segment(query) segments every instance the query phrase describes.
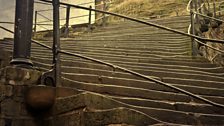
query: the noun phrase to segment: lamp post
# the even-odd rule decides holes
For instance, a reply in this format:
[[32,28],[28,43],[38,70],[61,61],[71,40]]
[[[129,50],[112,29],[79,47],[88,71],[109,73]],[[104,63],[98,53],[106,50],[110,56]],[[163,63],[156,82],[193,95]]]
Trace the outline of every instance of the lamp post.
[[22,66],[29,67],[33,65],[30,59],[31,49],[31,44],[32,30],[33,20],[33,16],[34,0],[16,0],[15,22],[15,29],[14,40],[13,57],[10,64]]

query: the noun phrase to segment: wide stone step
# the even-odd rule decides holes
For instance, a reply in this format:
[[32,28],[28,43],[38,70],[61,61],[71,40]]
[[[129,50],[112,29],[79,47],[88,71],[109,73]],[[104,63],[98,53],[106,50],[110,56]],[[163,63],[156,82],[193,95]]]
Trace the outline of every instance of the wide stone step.
[[[224,123],[219,121],[224,118],[223,115],[211,114],[195,113],[197,114],[188,114],[188,112],[177,111],[173,110],[165,109],[161,109],[149,107],[141,107],[123,103],[103,95],[88,93],[82,93],[82,94],[62,99],[59,103],[63,104],[64,103],[69,101],[69,103],[73,103],[66,106],[66,110],[63,109],[63,105],[61,110],[67,111],[76,109],[77,108],[81,108],[82,106],[86,106],[88,111],[89,110],[98,110],[98,112],[102,112],[106,110],[106,111],[120,107],[130,109],[136,110],[146,115],[150,118],[156,120],[156,122],[162,122],[160,121],[166,122],[179,124],[192,125],[205,124],[218,125]],[[77,104],[77,101],[82,101],[82,103]],[[104,119],[102,118],[106,118],[100,116],[101,119],[97,118],[100,120]],[[110,113],[109,115],[114,115]],[[128,115],[132,115],[131,113]],[[127,119],[130,120],[130,118]],[[166,115],[171,115],[169,116]]]
[[[73,50],[69,51],[68,49],[69,52],[85,55],[87,56],[87,55],[91,57],[95,56],[108,57],[122,58],[126,59],[124,58],[131,59],[150,59],[150,57],[172,57],[174,55],[178,56],[182,56],[186,55],[187,56],[189,52],[187,51],[178,53],[166,52],[168,53],[158,52],[154,52],[151,54],[146,54],[130,53],[114,52],[113,53],[105,52],[99,52],[101,51],[94,52],[78,50],[79,51]],[[35,55],[39,55],[48,54],[46,53],[50,54],[52,53],[48,50],[44,51],[46,50],[34,50],[34,48],[32,53],[30,53],[34,56]],[[46,56],[48,55],[44,55]]]
[[[141,56],[143,57],[135,56],[118,55],[108,54],[104,54],[96,53],[99,55],[92,55],[91,53],[89,54],[84,54],[84,56],[88,56],[94,58],[106,61],[112,61],[110,62],[117,61],[129,62],[142,63],[149,63],[162,64],[173,65],[177,65],[192,66],[197,67],[199,66],[204,68],[209,67],[217,67],[217,65],[212,64],[205,62],[191,62],[191,63],[182,61],[180,60],[181,58],[192,59],[191,57],[187,56],[180,55],[170,56],[155,55],[151,55],[151,57],[146,56],[148,57]],[[49,58],[50,55],[50,58],[52,54],[51,53],[49,54],[44,53],[42,54],[35,52],[31,52],[32,56],[42,58]],[[61,59],[73,59],[75,60],[76,58],[71,56],[63,55],[62,55]],[[170,61],[163,60],[161,59],[174,59]],[[175,59],[175,58],[177,58],[176,62]],[[77,54],[79,54],[78,52]],[[43,55],[44,54],[46,55]]]
[[[180,94],[181,93],[174,93],[170,92],[158,91],[142,88],[130,87],[125,86],[121,86],[118,84],[110,84],[114,82],[103,83],[97,83],[97,81],[99,82],[99,78],[93,75],[89,76],[85,75],[80,75],[76,74],[76,76],[67,74],[62,76],[67,77],[63,79],[63,85],[66,87],[73,87],[79,89],[95,92],[97,92],[103,94],[115,95],[129,97],[133,97],[146,99],[159,100],[177,102],[188,102],[192,101],[192,98],[188,96]],[[203,97],[218,103],[223,104],[224,102],[224,97],[218,96],[207,96],[203,95]],[[202,103],[201,102],[197,100],[193,100],[200,103]],[[116,78],[112,78],[115,79],[116,81]],[[82,77],[82,78],[79,77],[83,76]],[[135,82],[133,81],[132,81],[133,83]],[[134,81],[137,82],[139,81]]]
[[[178,77],[172,78],[172,82],[169,81],[168,77],[167,77],[163,76],[165,77],[160,78],[164,81],[172,84],[176,86],[190,91],[190,92],[207,95],[218,95],[223,96],[223,90],[222,90],[218,88],[222,88],[224,84],[223,82],[213,81],[209,80],[208,83],[206,80],[192,79],[187,79]],[[78,67],[66,66],[62,66],[62,72],[64,72],[68,74],[74,74],[72,73],[79,74],[85,74],[87,75],[92,74],[100,77],[103,76],[107,76],[112,78],[116,77],[121,78],[131,79],[143,80],[142,78],[138,77],[122,72],[116,71],[112,71],[114,70],[105,66],[97,66],[94,68],[89,69],[88,66],[81,66],[84,64],[80,63],[81,65],[76,66]],[[170,91],[169,89],[156,85],[157,86],[152,85],[147,85],[146,87],[148,86],[148,88],[153,89],[166,91]],[[47,64],[34,62],[35,65],[42,68],[42,67],[46,69],[51,69],[53,65],[49,65]],[[152,76],[150,77],[156,78],[160,80],[161,79],[157,78],[159,76]],[[189,81],[195,82],[193,83],[185,83]],[[127,83],[129,82],[124,82]],[[103,67],[103,71],[102,69]]]
[[[115,26],[115,28],[113,27],[109,29],[102,29],[97,31],[93,30],[94,31],[90,32],[89,33],[84,35],[84,36],[89,35],[108,35],[115,34],[113,35],[119,34],[126,33],[124,34],[130,33],[134,33],[141,34],[139,33],[135,32],[141,30],[142,32],[140,33],[143,33],[147,32],[146,34],[156,33],[157,32],[161,32],[161,36],[163,33],[167,34],[171,34],[171,36],[173,36],[172,33],[175,34],[177,34],[169,31],[162,30],[157,28],[151,27],[149,27],[145,26],[147,27],[142,26],[144,27],[138,26],[140,27],[136,26],[134,27],[121,27],[117,28]],[[186,26],[187,28],[189,24],[184,26],[180,24],[179,26],[175,27],[175,29],[182,31],[184,30],[185,32]],[[103,34],[104,33],[106,34]]]
[[[152,84],[149,83],[145,80],[139,77],[135,77],[134,75],[126,74],[119,72],[108,71],[102,70],[98,70],[82,68],[66,67],[62,67],[61,71],[65,73],[63,74],[83,74],[85,77],[85,73],[87,76],[91,74],[92,75],[98,76],[99,79],[102,79],[98,81],[100,82],[93,82],[96,83],[113,83],[118,82],[116,83],[123,86],[135,87],[149,89],[163,91],[169,91],[173,92],[175,90],[170,90],[170,89],[160,85],[152,83]],[[179,84],[170,84],[191,92],[197,94],[207,95],[214,96],[223,96],[224,98],[224,90],[219,88],[214,88],[216,87],[211,84],[209,85],[212,87],[195,86],[189,85],[185,85],[181,83]],[[140,80],[142,81],[137,81],[138,85],[135,84],[130,82],[136,80],[134,79]],[[159,78],[155,78],[159,76],[150,76],[153,78],[160,80]],[[114,80],[109,80],[112,78]],[[117,78],[119,80],[117,81],[116,80]],[[107,78],[110,77],[112,77],[111,78]],[[116,81],[114,82],[112,81]],[[105,79],[107,80],[104,80]]]
[[178,111],[189,112],[197,113],[212,114],[217,114],[224,115],[224,111],[222,109],[218,108],[215,107],[207,104],[197,104],[193,103],[177,102],[166,102],[153,100],[137,98],[127,97],[121,97],[117,96],[105,95],[108,97],[119,101],[124,103],[132,105],[137,106],[157,108],[161,108],[166,109]]
[[[161,78],[166,77],[175,77],[180,78],[182,77],[186,79],[188,78],[195,79],[197,78],[198,80],[203,79],[203,80],[218,81],[222,82],[223,81],[223,77],[222,76],[218,76],[206,74],[203,74],[192,71],[188,71],[178,70],[179,69],[175,70],[170,70],[157,68],[147,67],[139,67],[127,66],[128,65],[122,67],[128,68],[143,74],[146,75],[152,76],[156,76]],[[118,65],[121,66],[123,65]],[[170,74],[167,74],[168,73]]]
[[85,45],[89,46],[97,44],[96,45],[102,44],[100,45],[112,45],[110,46],[117,45],[128,45],[126,44],[144,45],[144,43],[147,47],[147,45],[154,46],[159,46],[157,45],[166,46],[175,46],[173,47],[180,46],[190,46],[190,40],[179,40],[178,42],[174,43],[176,41],[169,40],[173,42],[171,43],[169,43],[168,40],[161,40],[157,41],[155,40],[151,40],[139,41],[138,43],[130,41],[121,41],[117,40],[116,42],[116,40],[112,41],[105,40],[97,41],[93,40],[95,41],[89,40],[84,40],[78,41],[80,40],[74,40],[74,42],[67,43],[63,43],[62,47],[66,48],[67,47],[72,46],[74,47],[79,45],[83,45],[87,44]]
[[168,77],[164,77],[162,80],[167,83],[175,84],[179,84],[188,85],[202,87],[217,88],[218,88],[222,89],[224,85],[224,83],[222,80],[221,82],[215,81],[203,80],[193,79],[177,78]]
[[[211,69],[211,70],[206,68],[204,69],[198,68],[197,70],[197,67],[189,67],[181,65],[164,65],[148,63],[135,63],[125,62],[111,61],[111,63],[113,63],[117,65],[122,66],[126,68],[136,69],[137,70],[141,69],[145,70],[145,68],[152,69],[156,69],[168,71],[180,71],[186,73],[194,73],[207,75],[220,76],[222,77],[224,75],[223,72],[224,72],[223,68],[219,67],[216,68],[218,69]],[[76,58],[72,60],[61,60],[62,66],[72,66],[88,68],[93,69],[101,69],[108,70],[108,66],[105,66],[97,63],[89,62],[84,60],[76,59]],[[52,59],[36,57],[32,57],[33,60],[39,62],[47,64],[52,64]],[[188,60],[184,61],[184,60],[182,61],[191,63],[193,61]],[[162,59],[165,60],[170,60],[168,59]],[[111,69],[109,68],[109,70],[113,70]]]
[[[160,60],[152,59],[145,57],[140,58],[132,56],[120,56],[120,57],[113,55],[115,56],[111,55],[106,56],[108,57],[104,56],[105,57],[98,55],[99,56],[93,55],[85,55],[87,56],[101,60],[106,61],[112,61],[110,62],[116,61],[125,62],[142,63],[148,63],[169,65],[179,65],[188,66],[204,68],[214,67],[218,67],[217,65],[208,63],[199,63],[201,62],[197,63],[198,62],[194,63],[195,62],[191,63],[179,61],[172,61]],[[73,57],[62,55],[62,59],[74,59],[75,61],[75,57]],[[180,56],[180,58],[184,58],[184,56]],[[171,58],[169,57],[163,57],[166,58]],[[186,58],[188,58],[187,56]],[[43,57],[44,59],[44,56]]]

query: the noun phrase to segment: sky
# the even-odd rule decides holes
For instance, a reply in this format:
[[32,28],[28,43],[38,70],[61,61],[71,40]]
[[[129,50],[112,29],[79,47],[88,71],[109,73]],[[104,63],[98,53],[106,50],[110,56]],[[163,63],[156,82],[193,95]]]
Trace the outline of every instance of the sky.
[[[0,0],[0,22],[6,21],[13,22],[14,22],[15,12],[15,1],[17,0]],[[52,19],[53,15],[52,11],[46,11],[42,12],[39,12],[38,16],[37,17],[37,22],[45,21],[49,20],[41,16],[42,15],[49,18],[50,19]],[[82,10],[78,9],[71,9],[70,17],[74,17],[82,15],[88,15],[89,13],[89,11]],[[93,2],[96,0],[62,0],[60,1],[72,4],[79,4]],[[87,23],[88,21],[88,17],[84,17],[80,18],[75,18],[70,20],[70,24],[74,24]],[[48,9],[52,9],[52,6],[50,5],[45,5],[36,3],[34,7],[35,12],[36,11]],[[12,35],[0,29],[0,38],[9,37],[13,37]],[[66,10],[65,8],[61,8],[60,11],[60,19],[64,19],[66,15]],[[48,29],[52,29],[52,26],[37,26],[37,30],[39,31]],[[4,24],[0,24],[0,25],[10,29],[14,31],[14,25]],[[81,6],[89,7],[90,5],[94,6],[94,3],[90,4],[83,5]],[[66,24],[65,23],[65,20],[63,20],[59,23],[62,25]],[[52,22],[45,22],[48,24],[52,24]],[[94,15],[93,14],[92,19],[96,19],[95,18]],[[35,0],[37,1],[39,0]],[[91,20],[93,21],[95,20]]]

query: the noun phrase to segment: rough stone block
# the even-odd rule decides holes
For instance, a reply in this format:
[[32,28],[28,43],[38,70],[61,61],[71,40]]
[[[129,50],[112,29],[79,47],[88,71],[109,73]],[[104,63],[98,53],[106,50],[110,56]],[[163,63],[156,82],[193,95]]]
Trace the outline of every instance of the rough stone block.
[[11,99],[7,99],[2,102],[1,103],[1,115],[10,116],[19,116],[20,104],[19,103],[14,101]]
[[5,68],[3,67],[9,66],[11,54],[11,52],[7,51],[2,48],[0,48],[0,55],[1,53],[0,58],[0,68]]
[[3,83],[13,85],[35,85],[39,83],[40,78],[42,74],[40,71],[30,69],[15,67],[9,66],[11,67],[6,67],[3,69],[1,69],[0,73],[1,83]]
[[10,85],[0,85],[0,95],[3,96],[8,96],[9,97],[13,95],[13,87]]
[[5,126],[4,121],[4,120],[0,118],[0,126]]
[[25,92],[27,88],[26,86],[22,86],[18,85],[20,86],[15,85],[14,87],[13,85],[13,90],[14,96],[19,97],[24,97]]
[[29,112],[25,103],[22,103],[20,107],[20,108],[19,112],[20,110],[20,115],[25,116],[31,116]]
[[54,120],[51,121],[54,121],[54,126],[85,126],[81,123],[84,123],[81,121],[81,117],[83,113],[82,114],[83,110],[81,109],[78,110],[77,108],[77,110],[69,112],[69,113],[57,116],[58,117]]

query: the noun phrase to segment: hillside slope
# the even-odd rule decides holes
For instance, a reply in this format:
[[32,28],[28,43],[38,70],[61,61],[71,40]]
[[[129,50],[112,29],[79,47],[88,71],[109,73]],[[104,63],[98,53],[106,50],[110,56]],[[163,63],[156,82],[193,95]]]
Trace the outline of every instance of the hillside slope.
[[134,17],[138,17],[149,18],[155,17],[158,15],[171,16],[181,15],[185,15],[189,13],[186,12],[186,7],[189,0],[156,0],[158,1],[152,0],[112,0],[112,3],[114,3],[110,6],[109,11],[113,12],[130,16]]

